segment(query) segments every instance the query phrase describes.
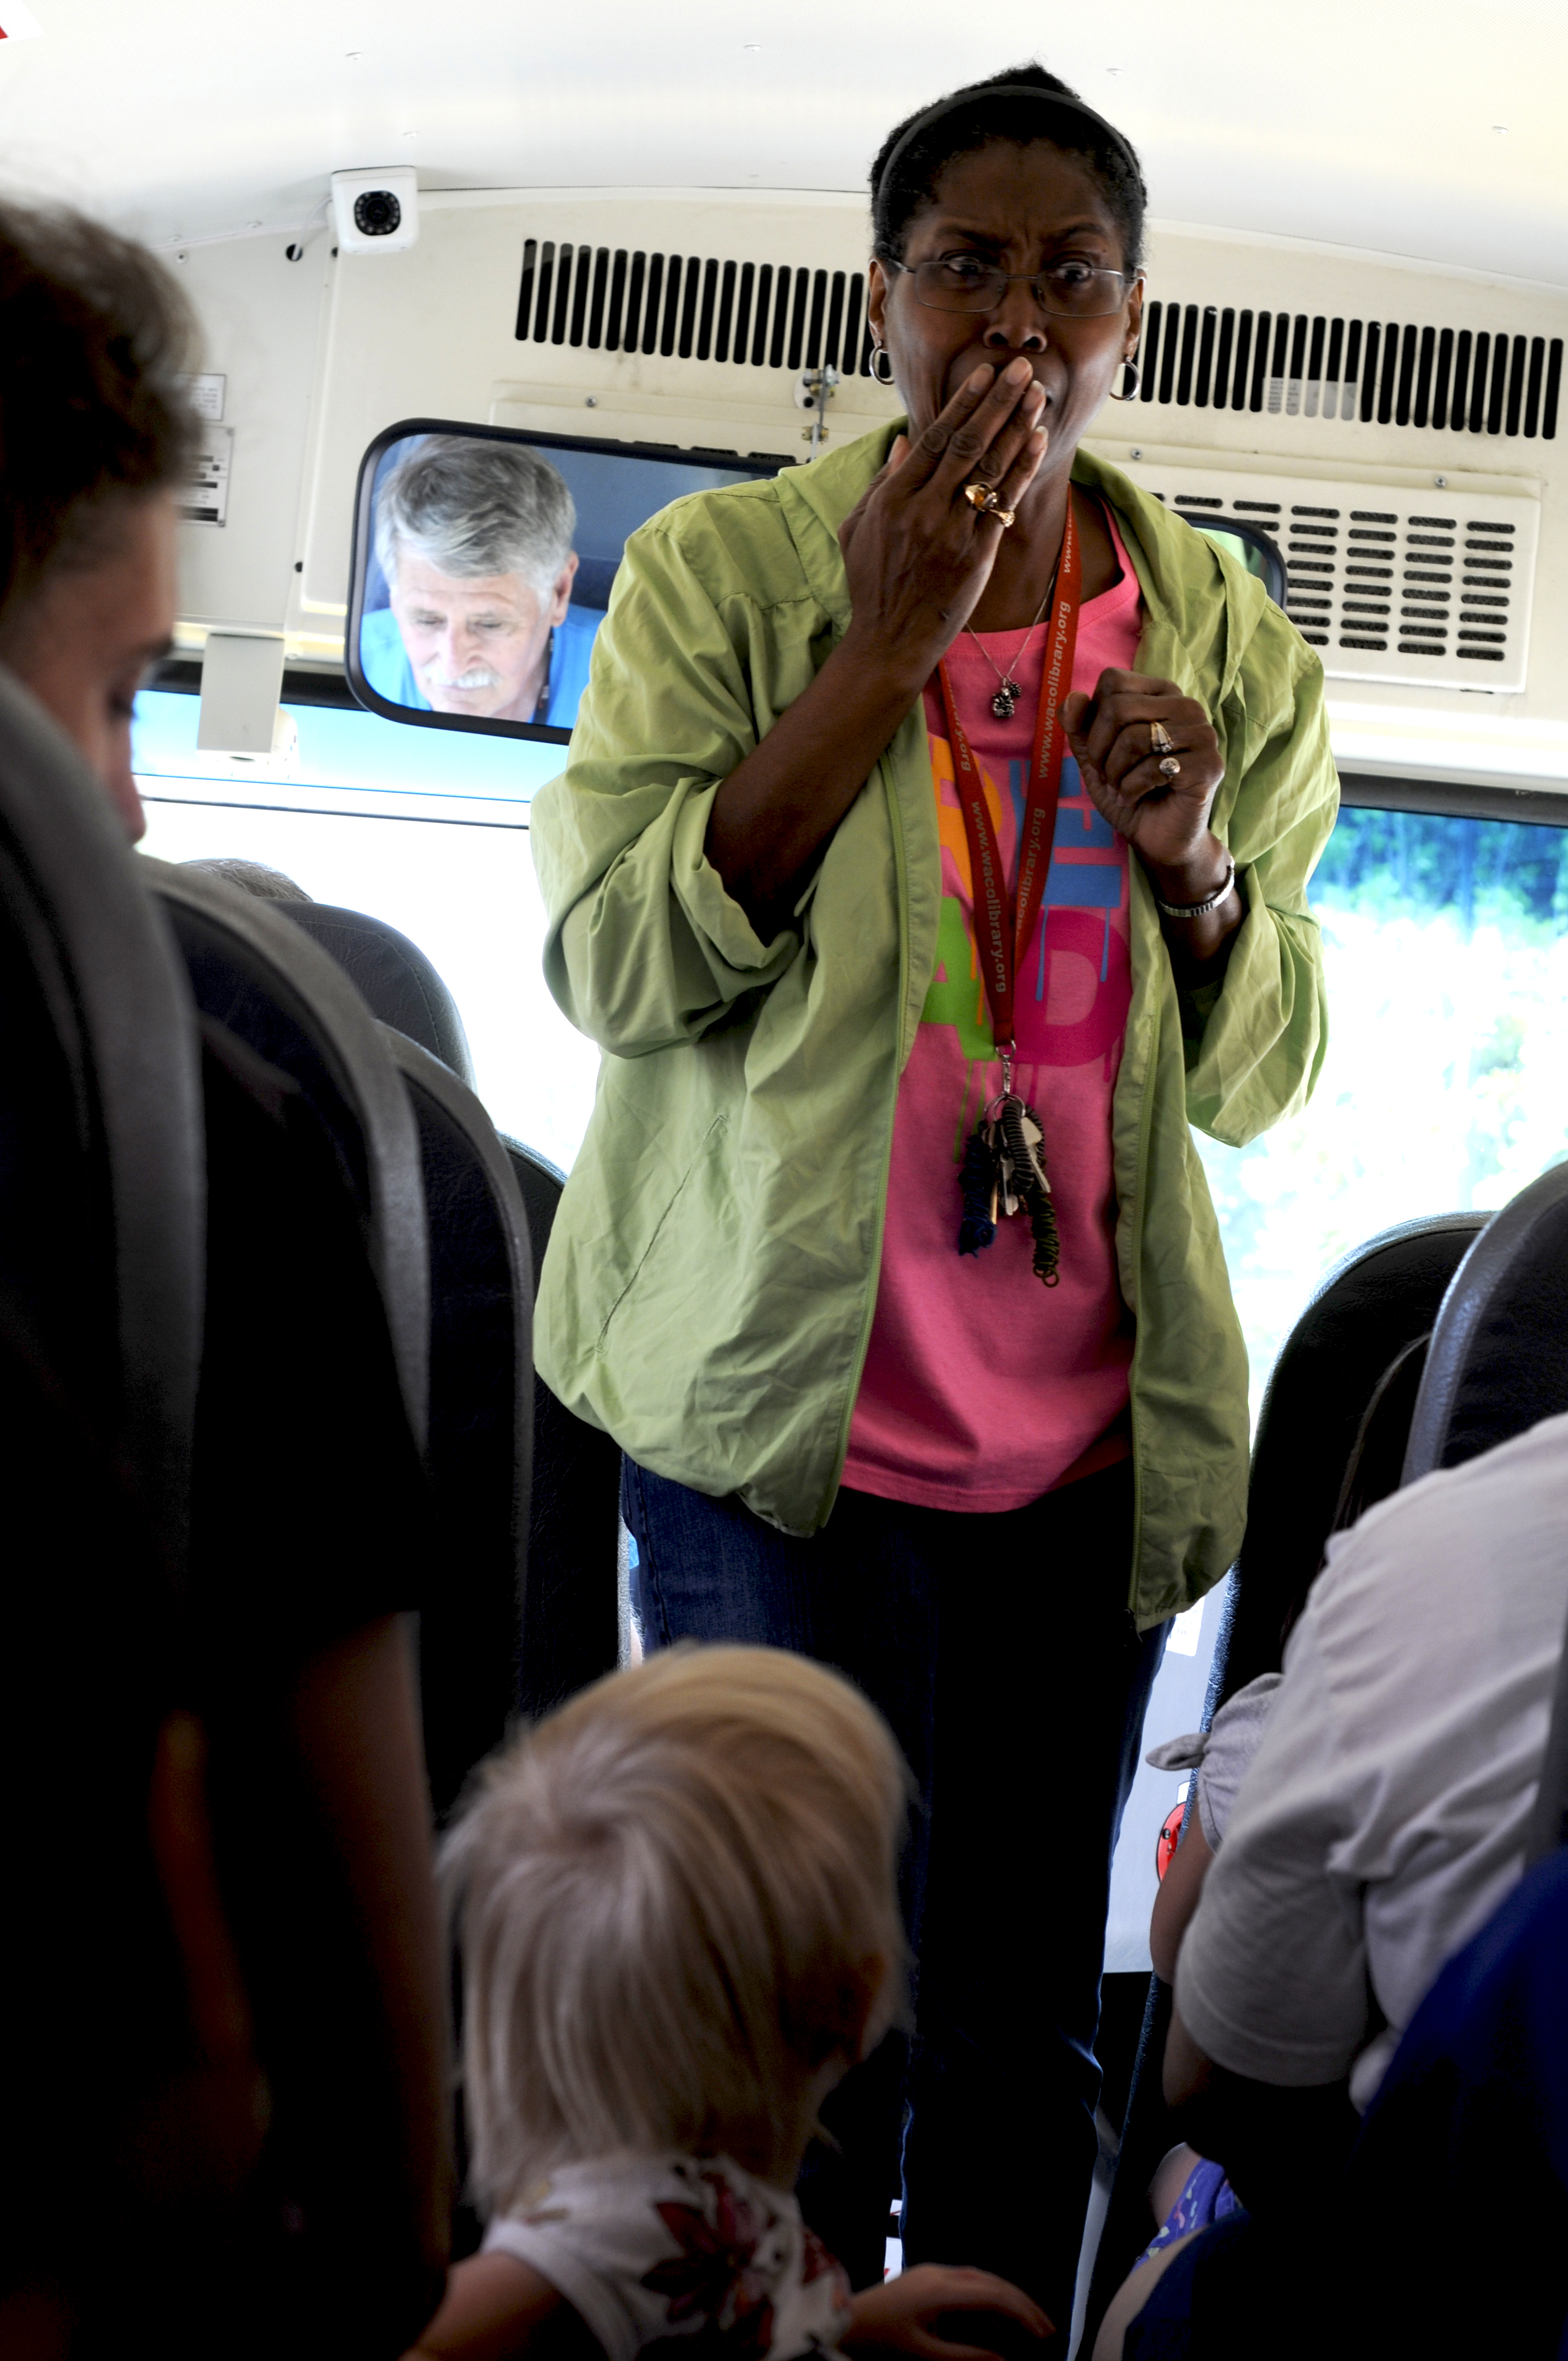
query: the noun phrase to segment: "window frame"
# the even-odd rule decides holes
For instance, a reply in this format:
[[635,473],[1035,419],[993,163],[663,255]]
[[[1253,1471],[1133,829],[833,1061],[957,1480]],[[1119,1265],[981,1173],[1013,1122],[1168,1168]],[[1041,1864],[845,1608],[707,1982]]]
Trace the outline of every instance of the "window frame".
[[1521,825],[1568,828],[1568,786],[1561,789],[1436,781],[1351,771],[1340,772],[1341,806],[1431,816],[1508,821]]

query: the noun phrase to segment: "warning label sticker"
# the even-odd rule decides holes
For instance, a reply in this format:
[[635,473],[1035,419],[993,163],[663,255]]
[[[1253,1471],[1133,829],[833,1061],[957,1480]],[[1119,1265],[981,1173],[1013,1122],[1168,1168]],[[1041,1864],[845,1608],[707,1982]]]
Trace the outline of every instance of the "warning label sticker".
[[233,442],[233,429],[204,423],[180,507],[181,514],[186,521],[220,525],[225,523]]

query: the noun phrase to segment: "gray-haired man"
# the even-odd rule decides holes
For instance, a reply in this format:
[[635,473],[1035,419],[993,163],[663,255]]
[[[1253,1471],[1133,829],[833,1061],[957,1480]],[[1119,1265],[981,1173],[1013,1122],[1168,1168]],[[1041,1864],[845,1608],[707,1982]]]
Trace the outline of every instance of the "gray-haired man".
[[394,704],[476,719],[572,725],[587,675],[589,649],[602,614],[569,606],[578,559],[571,547],[576,522],[572,494],[543,454],[527,445],[462,435],[430,435],[411,444],[376,492],[375,544],[390,605],[365,612],[359,654],[368,685]]

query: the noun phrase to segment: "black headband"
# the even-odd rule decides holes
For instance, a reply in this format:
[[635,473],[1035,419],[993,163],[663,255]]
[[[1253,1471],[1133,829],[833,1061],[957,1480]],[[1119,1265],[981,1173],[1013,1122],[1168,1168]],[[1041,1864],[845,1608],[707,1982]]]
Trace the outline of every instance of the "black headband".
[[1141,182],[1141,174],[1136,157],[1124,135],[1077,97],[1030,84],[991,84],[960,91],[935,104],[915,118],[897,141],[879,173],[872,199],[878,198],[900,156],[917,136],[947,114],[975,104],[993,100],[1025,100],[1075,115],[1095,126],[1111,147],[1119,152]]

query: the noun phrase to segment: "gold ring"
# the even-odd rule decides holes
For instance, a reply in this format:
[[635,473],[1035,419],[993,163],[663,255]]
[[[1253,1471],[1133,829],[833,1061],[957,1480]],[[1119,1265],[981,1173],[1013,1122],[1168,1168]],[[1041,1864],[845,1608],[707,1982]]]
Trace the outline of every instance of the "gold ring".
[[1150,750],[1152,753],[1168,756],[1173,751],[1174,742],[1162,721],[1156,719],[1150,722]]
[[1160,761],[1158,767],[1159,774],[1168,779],[1174,779],[1180,775],[1181,764],[1173,755],[1168,755]]
[[977,480],[964,487],[964,496],[978,511],[992,517],[1005,528],[1011,527],[1015,521],[1015,511],[1002,508],[998,493],[993,487],[987,486]]

